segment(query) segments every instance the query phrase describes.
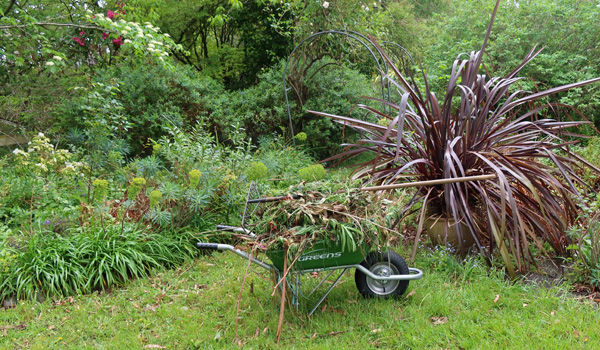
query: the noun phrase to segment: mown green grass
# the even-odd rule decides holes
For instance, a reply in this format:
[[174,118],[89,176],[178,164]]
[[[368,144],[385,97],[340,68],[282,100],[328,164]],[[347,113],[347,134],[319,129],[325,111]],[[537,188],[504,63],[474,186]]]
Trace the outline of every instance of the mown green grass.
[[[421,349],[501,349],[505,348],[566,349],[600,349],[600,311],[594,304],[559,295],[566,295],[565,290],[555,287],[549,290],[505,280],[501,273],[478,266],[469,271],[470,279],[438,266],[440,259],[421,253],[413,265],[424,270],[424,278],[411,283],[407,292],[400,300],[366,300],[361,297],[355,287],[352,274],[348,274],[311,318],[305,317],[315,300],[302,300],[300,311],[286,311],[280,343],[281,348],[318,349],[361,349],[384,348]],[[226,348],[263,349],[276,348],[276,334],[279,311],[268,294],[272,287],[268,273],[259,267],[252,266],[241,295],[236,338],[236,306],[247,263],[231,253],[215,253],[187,263],[178,269],[160,272],[151,278],[136,280],[125,288],[57,301],[49,300],[42,302],[20,301],[15,309],[0,311],[0,349],[44,349],[57,348],[80,349],[125,349],[165,347],[169,349],[214,349]]]

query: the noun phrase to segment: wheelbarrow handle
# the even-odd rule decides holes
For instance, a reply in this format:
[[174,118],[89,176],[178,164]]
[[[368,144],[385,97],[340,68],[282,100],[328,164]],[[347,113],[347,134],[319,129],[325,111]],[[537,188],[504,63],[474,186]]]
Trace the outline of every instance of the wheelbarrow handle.
[[253,263],[258,265],[268,270],[272,269],[272,266],[256,258],[251,256],[247,253],[241,250],[237,249],[230,245],[226,244],[208,243],[199,242],[195,245],[200,249],[213,250],[228,250],[241,257],[245,259],[249,260]]
[[197,244],[197,248],[201,249],[210,250],[222,250],[224,249],[219,249],[219,244],[213,243],[208,243],[198,242]]
[[237,227],[225,225],[218,225],[216,226],[217,230],[227,231],[231,231],[236,233],[240,233],[248,235],[252,237],[256,237],[256,235],[249,230],[246,229],[241,227]]
[[232,230],[236,228],[238,227],[236,227],[225,225],[216,225],[217,230]]

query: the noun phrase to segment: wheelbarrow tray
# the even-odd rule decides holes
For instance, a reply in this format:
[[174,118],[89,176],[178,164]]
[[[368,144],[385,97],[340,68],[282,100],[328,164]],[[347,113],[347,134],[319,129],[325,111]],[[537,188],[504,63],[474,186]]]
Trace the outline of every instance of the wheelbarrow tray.
[[[317,242],[308,248],[297,258],[295,262],[289,260],[288,261],[288,266],[293,263],[292,270],[298,271],[324,269],[340,266],[356,265],[364,261],[366,256],[370,251],[370,247],[365,243],[358,245],[354,251],[344,250],[340,241],[323,240]],[[285,252],[282,248],[278,250],[268,250],[266,254],[276,268],[282,272],[284,268]]]

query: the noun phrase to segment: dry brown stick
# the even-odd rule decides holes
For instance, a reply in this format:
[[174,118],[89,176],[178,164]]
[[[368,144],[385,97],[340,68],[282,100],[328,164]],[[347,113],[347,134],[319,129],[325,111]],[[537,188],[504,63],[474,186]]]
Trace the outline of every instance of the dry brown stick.
[[71,23],[65,23],[43,22],[38,22],[36,23],[23,24],[19,25],[18,24],[14,25],[0,25],[0,30],[3,30],[15,28],[23,28],[27,27],[31,25],[40,26],[47,26],[66,27],[70,27],[88,29],[96,29],[98,30],[114,32],[115,31],[106,28],[95,25],[90,25]]
[[425,211],[428,198],[432,191],[431,187],[424,199],[424,204],[421,209],[420,215],[419,216],[419,220],[417,232],[414,241],[413,249],[410,260],[411,265],[414,261],[414,257],[415,259],[416,252],[422,231],[424,222]]
[[[271,296],[274,296],[276,292],[277,287],[282,283],[282,281],[286,280],[288,273],[296,262],[297,260],[302,254],[304,250],[303,246],[298,252],[296,256],[288,268],[287,269],[284,265],[284,271],[283,278],[275,285],[274,290]],[[285,252],[286,254],[285,261],[287,261],[287,246]]]
[[[286,287],[284,283],[281,289],[281,295],[280,312],[276,339],[276,343],[278,346],[279,342],[281,333],[284,314],[285,306]],[[288,262],[287,255],[288,246],[285,246],[284,253],[284,271],[288,272],[287,271],[287,260]]]
[[453,183],[465,182],[483,180],[488,180],[496,178],[496,174],[491,174],[487,175],[483,175],[452,178],[421,181],[397,184],[385,185],[370,187],[364,187],[360,189],[363,191],[372,191],[387,190],[391,189],[411,187],[426,186],[439,185]]
[[315,334],[314,333],[313,338],[319,337],[320,338],[330,336],[336,336],[342,334],[346,332],[348,332],[348,330],[342,330],[344,331],[339,331],[335,332],[333,331],[329,333],[323,334]]

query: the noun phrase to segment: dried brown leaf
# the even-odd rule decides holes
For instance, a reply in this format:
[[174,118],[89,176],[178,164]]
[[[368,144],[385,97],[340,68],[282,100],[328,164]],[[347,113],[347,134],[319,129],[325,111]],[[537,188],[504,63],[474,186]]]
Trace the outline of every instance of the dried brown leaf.
[[435,325],[445,324],[448,322],[448,318],[444,316],[440,317],[431,317],[430,319],[434,326]]

